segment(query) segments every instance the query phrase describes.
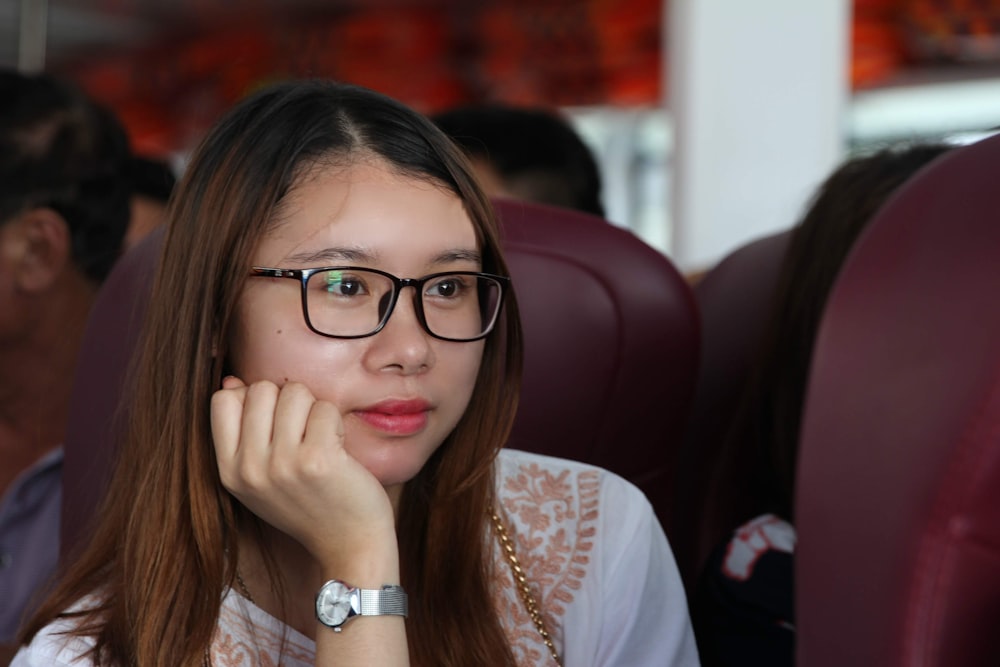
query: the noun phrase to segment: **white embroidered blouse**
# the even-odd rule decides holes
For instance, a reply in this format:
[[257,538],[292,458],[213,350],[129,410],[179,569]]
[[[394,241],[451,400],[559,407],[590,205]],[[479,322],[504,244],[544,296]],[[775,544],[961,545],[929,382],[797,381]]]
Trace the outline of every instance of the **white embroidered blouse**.
[[[498,497],[519,558],[545,616],[546,624],[565,667],[640,667],[695,666],[699,664],[682,584],[665,536],[647,500],[633,485],[613,474],[590,465],[513,450],[502,451],[497,468]],[[244,667],[280,664],[287,667],[312,667],[315,643],[230,590],[223,599],[217,635],[212,646],[212,664],[217,667]],[[525,667],[555,665],[514,584],[510,568],[496,541],[494,548],[496,586],[495,602],[519,665]],[[92,644],[89,639],[69,638],[59,633],[69,627],[64,620],[49,625],[16,655],[10,667],[87,667],[91,662],[78,660]]]

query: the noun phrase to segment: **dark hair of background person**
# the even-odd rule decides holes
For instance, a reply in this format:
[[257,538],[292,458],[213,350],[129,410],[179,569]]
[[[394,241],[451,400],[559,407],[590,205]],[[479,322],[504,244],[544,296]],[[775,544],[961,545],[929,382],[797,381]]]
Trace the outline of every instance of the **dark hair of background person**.
[[0,222],[31,208],[51,208],[64,219],[70,231],[73,261],[92,281],[101,282],[118,256],[129,218],[129,182],[124,176],[129,153],[129,143],[124,129],[112,113],[89,99],[71,84],[46,75],[26,75],[9,69],[0,71]]
[[[273,590],[284,591],[283,576],[265,541],[261,520],[226,491],[219,477],[208,415],[209,398],[221,384],[246,274],[260,239],[277,225],[285,198],[314,170],[349,166],[358,160],[379,159],[403,174],[446,188],[463,202],[480,246],[483,271],[509,275],[500,248],[498,223],[463,154],[428,119],[392,99],[366,89],[325,81],[303,81],[269,85],[237,105],[205,136],[180,181],[169,215],[170,233],[166,236],[128,393],[130,424],[91,540],[22,632],[22,644],[82,597],[100,590],[107,602],[89,614],[82,614],[77,634],[94,636],[99,664],[200,664],[215,632],[223,591],[235,585],[240,536],[255,541],[264,555]],[[475,388],[462,418],[418,474],[404,486],[397,521],[402,582],[410,597],[407,638],[413,665],[514,665],[514,658],[490,594],[491,554],[484,515],[494,504],[493,461],[511,432],[520,386],[522,342],[515,296],[510,294],[496,329],[487,336]]]
[[540,108],[525,108],[495,104],[460,107],[434,114],[431,119],[474,160],[482,160],[494,169],[511,195],[532,201],[575,209],[605,218],[605,210],[601,200],[601,179],[598,166],[591,151],[568,121],[556,112]]
[[[885,148],[848,160],[828,177],[818,190],[802,220],[793,231],[771,303],[769,322],[730,434],[729,443],[753,456],[752,497],[760,500],[760,507],[746,506],[743,521],[768,511],[794,524],[793,500],[801,419],[813,348],[825,304],[841,267],[857,238],[879,209],[900,185],[937,157],[953,147],[946,144],[905,144]],[[742,456],[730,448],[727,458]]]
[[176,177],[171,167],[166,161],[151,157],[136,155],[129,160],[127,174],[132,193],[131,200],[131,216],[124,242],[125,252],[133,247],[148,234],[165,222],[167,208],[173,190],[176,184]]
[[127,173],[134,195],[143,196],[162,203],[167,202],[176,184],[176,176],[170,165],[164,160],[141,155],[134,155],[128,160]]

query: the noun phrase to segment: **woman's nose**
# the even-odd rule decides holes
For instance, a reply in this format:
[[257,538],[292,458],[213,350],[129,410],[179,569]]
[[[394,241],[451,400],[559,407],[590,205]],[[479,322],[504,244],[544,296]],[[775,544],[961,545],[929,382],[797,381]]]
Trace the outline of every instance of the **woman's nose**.
[[383,329],[373,337],[372,357],[379,370],[394,370],[408,374],[422,372],[433,364],[433,351],[430,343],[431,337],[421,323],[412,291],[405,288],[400,294],[393,310]]

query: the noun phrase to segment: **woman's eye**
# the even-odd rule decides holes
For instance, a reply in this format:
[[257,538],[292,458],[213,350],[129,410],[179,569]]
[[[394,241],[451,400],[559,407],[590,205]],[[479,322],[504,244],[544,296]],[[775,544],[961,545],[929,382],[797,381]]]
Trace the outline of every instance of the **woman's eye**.
[[465,286],[460,277],[453,277],[455,276],[440,279],[429,285],[426,294],[427,296],[443,298],[454,298],[461,295]]
[[340,272],[334,272],[332,271],[327,273],[325,280],[325,291],[331,294],[342,296],[357,296],[365,293],[363,282],[354,277]]

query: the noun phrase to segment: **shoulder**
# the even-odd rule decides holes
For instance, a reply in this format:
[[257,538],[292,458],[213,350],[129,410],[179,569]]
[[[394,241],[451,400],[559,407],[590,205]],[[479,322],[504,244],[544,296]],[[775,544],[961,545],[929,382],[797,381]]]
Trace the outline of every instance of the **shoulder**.
[[0,494],[0,551],[4,552],[7,565],[0,568],[0,590],[2,597],[0,604],[0,640],[9,642],[14,639],[20,618],[34,609],[32,602],[47,590],[46,585],[56,568],[58,559],[61,500],[60,469],[62,457],[62,449],[58,447],[19,475],[4,494]]
[[523,491],[530,482],[545,483],[537,489],[554,495],[551,499],[545,495],[535,496],[538,501],[552,500],[568,491],[594,497],[602,502],[632,503],[638,506],[649,505],[641,491],[630,482],[610,471],[587,463],[505,448],[498,457],[498,493],[502,498]]
[[60,618],[45,627],[33,637],[32,641],[18,652],[9,667],[86,667],[93,664],[91,652],[95,644],[93,637],[82,637],[71,634],[77,625],[74,619]]
[[577,597],[571,593],[589,582],[595,584],[607,578],[610,572],[621,567],[630,567],[627,562],[647,552],[662,540],[664,549],[668,548],[650,504],[639,489],[618,475],[593,465],[513,450],[502,452],[499,463],[497,496],[503,518],[511,524],[508,528],[515,536],[515,546],[523,563],[544,588],[552,587],[559,599],[568,601]]
[[[502,451],[497,467],[497,499],[517,557],[565,664],[592,665],[689,665],[698,663],[684,593],[666,538],[648,500],[636,486],[612,472],[588,464],[512,450]],[[502,548],[493,548],[501,608],[512,629],[512,646],[525,663],[539,663],[546,652],[511,576],[512,564]]]
[[657,522],[651,506],[641,491],[631,483],[614,473],[590,464],[515,450],[502,450],[498,460],[497,481],[497,497],[502,509],[517,524],[514,528],[528,527],[539,529],[544,524],[552,528],[591,533],[599,526],[603,527],[601,534],[639,529],[638,523],[646,525]]

